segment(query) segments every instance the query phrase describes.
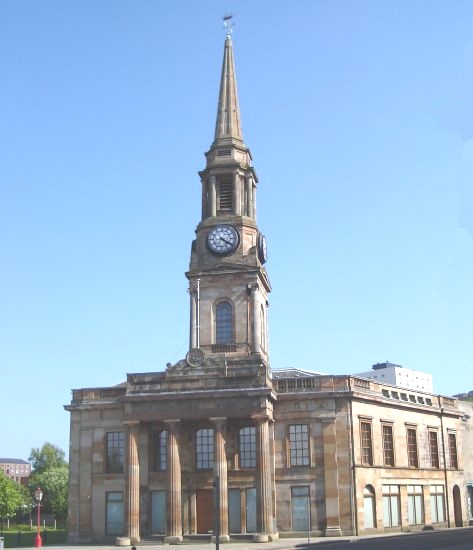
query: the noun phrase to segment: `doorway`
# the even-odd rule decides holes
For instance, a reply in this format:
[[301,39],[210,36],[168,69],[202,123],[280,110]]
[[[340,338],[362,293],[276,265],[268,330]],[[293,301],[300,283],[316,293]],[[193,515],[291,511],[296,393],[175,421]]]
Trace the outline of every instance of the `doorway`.
[[213,533],[214,525],[214,507],[213,490],[202,490],[196,490],[196,504],[197,526],[197,534],[209,534]]

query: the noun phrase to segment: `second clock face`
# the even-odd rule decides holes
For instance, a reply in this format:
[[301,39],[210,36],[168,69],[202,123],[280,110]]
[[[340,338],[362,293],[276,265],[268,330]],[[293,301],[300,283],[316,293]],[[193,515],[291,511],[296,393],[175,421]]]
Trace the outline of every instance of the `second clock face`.
[[240,238],[236,229],[229,225],[219,225],[210,231],[207,237],[207,245],[211,251],[217,254],[227,254],[233,251],[238,247]]

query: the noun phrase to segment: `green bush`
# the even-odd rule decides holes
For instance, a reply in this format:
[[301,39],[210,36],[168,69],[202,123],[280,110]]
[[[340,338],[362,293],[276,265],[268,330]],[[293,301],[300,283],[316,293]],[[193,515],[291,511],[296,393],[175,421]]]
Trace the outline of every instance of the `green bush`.
[[[18,530],[14,531],[10,530],[3,533],[4,541],[4,548],[27,547],[35,547],[35,540],[37,532],[35,530],[31,531],[28,526],[28,529],[20,531]],[[63,543],[67,543],[67,531],[64,529],[51,530],[47,529],[45,531],[41,531],[41,535],[44,546],[49,545]]]

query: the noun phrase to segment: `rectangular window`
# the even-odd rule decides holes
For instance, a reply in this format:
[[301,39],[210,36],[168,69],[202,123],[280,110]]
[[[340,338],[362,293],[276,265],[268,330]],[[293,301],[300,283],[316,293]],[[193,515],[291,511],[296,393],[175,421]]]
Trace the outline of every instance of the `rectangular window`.
[[384,459],[384,466],[394,466],[394,451],[393,430],[393,426],[390,424],[383,424],[382,427],[383,447]]
[[438,436],[436,431],[429,431],[429,440],[430,456],[431,468],[440,468],[439,460],[438,441]]
[[448,436],[449,445],[450,463],[450,468],[453,469],[458,469],[457,445],[456,442],[456,434],[454,433],[449,433]]
[[201,429],[196,432],[196,465],[197,469],[213,469],[214,434],[214,430],[210,427],[205,429]]
[[218,207],[219,213],[233,212],[233,177],[231,176],[228,178],[226,178],[219,181]]
[[395,485],[382,485],[383,499],[383,519],[385,527],[392,527],[400,525],[400,495],[399,486]]
[[408,462],[408,466],[414,468],[418,468],[418,452],[417,445],[416,428],[407,428],[407,440]]
[[157,432],[153,432],[153,471],[165,471],[167,468],[167,432],[165,430]]
[[289,439],[290,461],[290,466],[309,466],[309,440],[308,425],[303,424],[299,425],[289,425]]
[[430,488],[431,514],[432,518],[432,523],[441,523],[445,521],[444,504],[444,489],[443,485],[432,485]]
[[124,437],[124,432],[108,432],[106,435],[106,471],[113,473],[124,473],[125,442]]
[[124,499],[123,492],[119,491],[114,492],[106,492],[106,534],[119,536],[124,533]]
[[369,465],[373,465],[372,440],[372,427],[371,422],[362,421],[360,424],[361,442],[361,458],[362,464]]
[[423,486],[413,485],[407,485],[408,501],[408,516],[410,525],[417,525],[424,524],[424,511],[423,490]]
[[239,448],[240,468],[256,468],[256,427],[245,427],[240,430],[239,435]]
[[292,523],[292,531],[308,531],[310,524],[310,490],[309,486],[291,487],[291,501]]

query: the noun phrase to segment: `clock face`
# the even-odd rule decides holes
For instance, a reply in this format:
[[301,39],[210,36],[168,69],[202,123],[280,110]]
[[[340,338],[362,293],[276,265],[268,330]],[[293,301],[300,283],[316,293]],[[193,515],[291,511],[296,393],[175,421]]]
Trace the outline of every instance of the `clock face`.
[[259,233],[258,238],[258,255],[259,259],[262,264],[266,263],[268,257],[267,252],[267,243],[266,238],[263,234]]
[[238,247],[240,239],[239,235],[236,229],[229,225],[219,225],[210,231],[207,237],[207,243],[210,250],[217,254],[228,254],[233,251]]

